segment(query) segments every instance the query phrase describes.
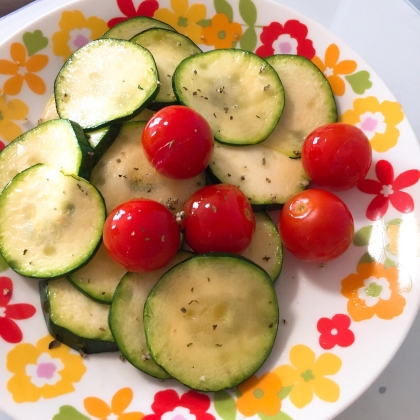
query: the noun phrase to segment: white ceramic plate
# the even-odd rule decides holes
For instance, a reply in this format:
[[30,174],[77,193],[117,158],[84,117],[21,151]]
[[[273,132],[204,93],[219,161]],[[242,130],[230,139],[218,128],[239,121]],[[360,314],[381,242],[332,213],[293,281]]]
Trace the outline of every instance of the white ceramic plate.
[[340,194],[354,214],[356,233],[355,242],[344,256],[321,267],[301,263],[285,252],[283,271],[277,283],[282,320],[275,347],[269,359],[248,383],[249,393],[229,391],[212,394],[199,394],[181,386],[172,380],[161,382],[147,376],[119,358],[119,353],[92,355],[85,358],[64,346],[47,350],[52,339],[47,333],[39,302],[37,281],[21,278],[1,263],[0,292],[0,408],[17,420],[31,417],[58,420],[106,419],[175,418],[218,418],[229,420],[245,417],[285,419],[329,419],[341,412],[364,391],[390,361],[403,340],[417,312],[419,304],[419,255],[420,251],[419,216],[419,146],[408,122],[395,98],[369,66],[336,37],[318,25],[291,10],[264,0],[166,1],[96,0],[74,2],[31,22],[0,45],[0,87],[4,93],[0,97],[0,140],[6,144],[22,132],[35,126],[51,93],[55,75],[70,53],[91,39],[97,38],[118,19],[143,14],[160,18],[194,39],[204,49],[213,47],[202,45],[201,32],[203,27],[211,26],[213,36],[210,41],[217,47],[231,46],[240,34],[237,46],[255,51],[262,55],[277,53],[299,53],[315,61],[325,72],[333,86],[342,120],[361,126],[370,139],[374,150],[374,162],[367,178],[371,180],[369,194],[358,189]]

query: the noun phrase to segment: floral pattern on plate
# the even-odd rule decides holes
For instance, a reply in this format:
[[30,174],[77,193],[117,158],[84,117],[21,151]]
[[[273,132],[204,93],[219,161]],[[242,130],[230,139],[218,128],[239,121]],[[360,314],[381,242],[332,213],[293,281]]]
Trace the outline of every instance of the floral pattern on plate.
[[[369,323],[375,323],[375,331],[381,328],[385,331],[391,323],[404,331],[418,307],[418,262],[420,255],[419,203],[419,155],[405,163],[401,150],[410,141],[415,142],[400,105],[382,85],[373,71],[342,43],[307,19],[277,5],[267,12],[264,0],[223,0],[205,1],[183,0],[107,0],[107,8],[102,2],[85,0],[72,7],[55,12],[46,24],[37,20],[31,27],[0,46],[0,149],[35,124],[52,92],[53,78],[63,63],[73,52],[120,22],[136,16],[149,16],[164,21],[205,49],[235,47],[250,50],[264,58],[272,54],[300,54],[313,61],[329,80],[339,106],[341,121],[356,125],[368,136],[374,151],[374,162],[370,172],[359,188],[344,198],[357,213],[355,238],[347,261],[333,272],[327,271],[336,281],[326,293],[334,301],[330,312],[325,306],[294,319],[289,308],[297,301],[292,292],[281,306],[292,319],[280,329],[274,358],[236,389],[206,394],[187,389],[173,382],[158,382],[125,366],[115,355],[108,358],[83,357],[64,345],[55,346],[53,337],[47,336],[36,292],[32,291],[31,279],[20,279],[1,262],[0,268],[8,277],[0,277],[0,351],[0,388],[18,420],[25,418],[37,407],[50,410],[47,417],[56,420],[130,420],[146,418],[150,420],[194,419],[207,420],[257,416],[261,419],[290,420],[305,412],[305,418],[321,418],[324,414],[312,411],[312,406],[321,404],[323,413],[331,417],[346,400],[346,376],[352,369],[352,350],[359,354],[366,344],[363,336],[376,334],[369,329]],[[281,290],[290,277],[294,282],[306,280],[298,269],[286,267],[278,282]],[[106,386],[95,377],[106,364],[114,378]],[[304,283],[310,293],[324,295],[317,284]],[[39,331],[36,335],[25,324],[36,320]],[[303,267],[315,278],[319,267]]]

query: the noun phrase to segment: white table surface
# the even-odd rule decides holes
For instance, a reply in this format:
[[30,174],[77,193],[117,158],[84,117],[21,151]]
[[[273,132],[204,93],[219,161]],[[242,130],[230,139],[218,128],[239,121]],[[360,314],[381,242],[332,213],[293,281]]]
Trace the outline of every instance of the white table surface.
[[[388,86],[401,104],[419,139],[420,133],[420,0],[344,0],[274,0],[298,11],[329,29],[351,47],[371,65]],[[398,418],[405,420],[420,420],[420,318],[419,314],[402,346],[386,369],[363,395],[335,419],[338,420],[394,420]],[[57,7],[72,0],[38,0],[0,19],[0,39],[4,39],[9,32],[20,27],[21,23],[33,18],[47,2],[53,7]],[[30,0],[0,0],[0,16],[30,2]],[[0,420],[12,420],[8,417],[0,412]]]

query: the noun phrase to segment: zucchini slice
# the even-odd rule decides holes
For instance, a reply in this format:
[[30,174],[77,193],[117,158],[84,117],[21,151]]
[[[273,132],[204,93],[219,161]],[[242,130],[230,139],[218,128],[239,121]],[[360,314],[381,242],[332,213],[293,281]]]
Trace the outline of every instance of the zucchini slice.
[[163,28],[169,30],[176,31],[173,27],[168,24],[156,19],[145,16],[138,16],[128,19],[117,24],[111,28],[102,35],[102,38],[112,38],[129,40],[136,35],[148,29],[153,28]]
[[103,198],[94,186],[80,177],[64,174],[56,168],[43,164],[37,164],[21,172],[13,178],[0,195],[0,251],[6,261],[13,270],[24,276],[39,278],[54,278],[62,276],[85,264],[95,254],[100,242],[106,213]]
[[201,114],[209,122],[216,140],[222,143],[246,145],[260,143],[270,135],[278,122],[284,107],[284,90],[277,72],[263,59],[251,52],[238,49],[222,49],[209,51],[189,57],[183,60],[176,69],[173,78],[173,88],[179,102],[192,108]]
[[68,120],[63,119],[61,120],[54,120],[43,123],[19,136],[5,147],[0,153],[0,192],[10,180],[18,173],[38,163],[43,163],[52,165],[65,173],[78,175],[89,180],[91,170],[93,163],[93,150],[89,145],[82,129],[79,125]]
[[98,250],[90,261],[80,269],[69,274],[67,278],[70,282],[89,297],[99,302],[106,303],[111,303],[115,290],[118,284],[127,271],[126,269],[115,262],[109,255],[102,242]]
[[309,184],[309,179],[302,167],[301,159],[292,159],[280,152],[266,146],[266,141],[260,144],[243,147],[232,146],[223,144],[215,144],[212,159],[209,165],[209,169],[212,175],[217,181],[236,185],[242,190],[256,210],[263,209],[273,209],[281,207],[290,197],[307,188]]
[[284,87],[286,97],[284,110],[279,122],[271,135],[267,139],[264,145],[292,157],[300,157],[303,143],[308,134],[321,125],[337,121],[337,108],[331,87],[327,79],[314,63],[305,57],[296,55],[283,55],[279,54],[265,58],[277,72],[280,77]]
[[44,316],[48,330],[52,336],[62,343],[67,345],[72,348],[87,354],[104,352],[119,351],[108,325],[108,317],[110,305],[98,303],[90,299],[78,290],[64,278],[53,280],[48,280],[40,281],[39,285],[41,301]]
[[[97,129],[86,134],[86,138],[89,144],[94,151],[93,164],[97,162],[107,149],[117,136],[121,126],[120,124],[113,124],[108,126]],[[55,97],[56,96],[52,95],[49,100],[44,111],[41,121],[43,122],[51,120],[60,118],[56,110]]]
[[191,258],[177,265],[165,273],[150,293],[144,306],[144,321],[146,337],[150,353],[154,360],[173,377],[191,388],[203,391],[216,391],[236,386],[254,373],[262,364],[271,352],[277,332],[279,316],[277,296],[272,281],[266,272],[255,264],[241,257],[230,255],[203,254]]
[[185,180],[170,179],[160,174],[151,166],[144,153],[140,138],[146,122],[128,122],[123,125],[120,134],[102,158],[92,170],[91,181],[99,190],[105,199],[107,209],[109,213],[118,205],[133,198],[147,198],[159,201],[175,213],[181,211],[185,202],[193,192],[205,185],[205,172],[195,177]]
[[251,243],[245,251],[241,255],[257,264],[267,272],[274,283],[280,275],[283,259],[283,244],[276,225],[268,214],[265,211],[255,212],[256,228]]
[[148,350],[144,331],[143,314],[144,304],[150,291],[158,281],[163,274],[175,265],[194,255],[185,251],[179,251],[171,262],[161,269],[145,273],[128,273],[124,276],[116,289],[111,305],[109,316],[109,325],[115,340],[121,352],[126,359],[137,368],[154,377],[162,379],[169,378],[169,374],[153,361]]
[[155,109],[178,102],[172,87],[172,77],[175,70],[181,61],[185,58],[202,52],[198,46],[186,36],[172,30],[157,28],[153,28],[144,31],[132,38],[131,41],[148,49],[152,54],[156,63],[161,83],[159,92],[154,101],[149,106]]
[[91,130],[123,120],[128,120],[140,112],[157,94],[159,89],[157,68],[152,55],[148,50],[129,41],[105,38],[91,41],[73,53],[60,70],[55,80],[54,88],[55,100],[58,114],[62,118],[67,118],[77,122],[86,130]]

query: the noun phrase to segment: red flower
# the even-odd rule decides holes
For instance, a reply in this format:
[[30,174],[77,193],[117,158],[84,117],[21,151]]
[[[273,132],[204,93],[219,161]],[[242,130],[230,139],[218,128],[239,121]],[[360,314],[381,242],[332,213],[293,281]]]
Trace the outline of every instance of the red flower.
[[330,349],[337,345],[341,347],[347,347],[353,344],[355,337],[353,332],[349,328],[351,321],[350,317],[344,314],[335,314],[332,319],[326,318],[320,318],[317,324],[317,329],[321,334],[319,340],[320,346],[324,349]]
[[301,55],[311,59],[315,56],[315,50],[312,41],[306,38],[308,33],[308,27],[297,20],[288,20],[284,25],[284,26],[277,22],[271,22],[268,26],[264,27],[260,36],[263,45],[256,49],[256,53],[263,58],[272,55],[276,53]]
[[152,410],[156,413],[143,416],[143,420],[160,420],[165,413],[174,413],[170,418],[186,418],[185,414],[190,414],[194,415],[196,420],[215,420],[214,416],[206,412],[210,406],[210,398],[206,395],[193,390],[191,390],[179,397],[176,391],[172,390],[163,390],[165,391],[160,391],[155,394],[154,401],[152,405]]
[[21,303],[23,304],[9,304],[13,291],[13,283],[9,277],[0,277],[0,335],[6,342],[13,343],[18,343],[22,340],[23,336],[21,331],[17,324],[12,320],[20,320],[32,317],[36,311],[35,307],[29,304]]
[[414,207],[414,202],[412,197],[407,193],[400,190],[413,185],[419,181],[420,175],[420,171],[416,169],[406,171],[394,178],[394,170],[390,162],[383,160],[379,160],[375,167],[375,172],[378,180],[368,179],[363,180],[358,186],[358,189],[364,193],[376,195],[367,208],[366,215],[370,220],[377,220],[384,216],[387,211],[390,202],[395,209],[402,213],[409,213],[413,211]]
[[155,12],[159,7],[159,3],[155,0],[144,0],[141,2],[136,10],[132,0],[117,0],[117,3],[120,10],[125,16],[123,17],[118,17],[111,19],[108,23],[109,28],[111,28],[117,24],[131,18],[138,16],[142,16],[153,17]]

